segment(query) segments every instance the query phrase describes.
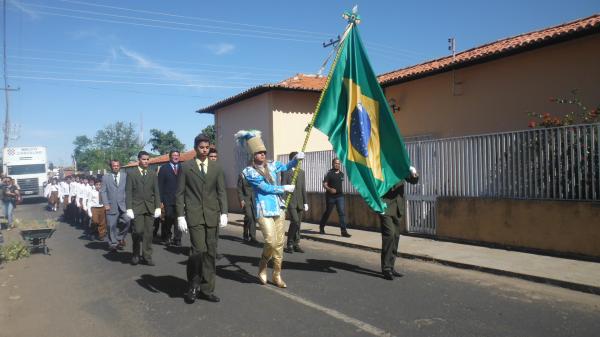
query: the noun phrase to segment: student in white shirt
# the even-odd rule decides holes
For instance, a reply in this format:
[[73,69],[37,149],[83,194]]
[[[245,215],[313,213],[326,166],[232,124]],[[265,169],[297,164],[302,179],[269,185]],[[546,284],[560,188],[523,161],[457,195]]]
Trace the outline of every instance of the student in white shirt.
[[60,181],[59,186],[59,195],[61,200],[59,201],[62,203],[63,207],[63,216],[66,217],[66,213],[67,207],[70,202],[70,192],[69,185],[71,181],[71,177],[70,176],[65,178],[65,179]]
[[53,178],[51,183],[47,185],[48,189],[48,195],[47,197],[49,201],[50,209],[50,210],[55,212],[57,211],[60,199],[59,198],[59,188],[58,182],[56,178]]

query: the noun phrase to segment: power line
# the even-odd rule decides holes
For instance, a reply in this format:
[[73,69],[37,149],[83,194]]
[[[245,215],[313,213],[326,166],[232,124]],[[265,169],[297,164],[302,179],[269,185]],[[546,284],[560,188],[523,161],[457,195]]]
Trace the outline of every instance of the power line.
[[[200,30],[187,28],[148,24],[133,22],[120,21],[81,16],[39,11],[37,12],[43,14],[95,21],[149,27],[163,29],[179,30],[203,33],[250,37],[311,43],[319,40],[316,36],[302,36],[285,33],[271,32],[251,30],[228,27],[219,27],[193,24],[189,23],[162,20],[130,16],[106,13],[95,11],[83,10],[27,3],[29,5],[35,7],[88,14],[154,22],[195,27],[206,27],[213,28],[213,30]],[[126,8],[92,4],[81,2],[64,0],[63,2],[82,4],[90,6],[111,8],[120,10],[137,12],[199,20],[249,26],[259,26],[224,21],[190,17],[157,12],[130,9]],[[371,42],[366,43],[370,48],[382,51],[382,52],[395,54],[416,59],[425,54],[409,50],[393,48],[386,45]],[[245,33],[239,33],[216,31],[214,29],[241,31]],[[307,31],[288,29],[280,29],[288,31],[296,31],[306,33],[312,33]],[[249,34],[246,32],[254,32],[259,34]],[[268,29],[278,29],[273,26]],[[324,33],[317,33],[321,35],[328,35]],[[302,38],[309,38],[312,40],[307,40]],[[269,35],[280,35],[278,36],[271,36]]]
[[173,87],[185,87],[208,88],[213,88],[234,89],[247,88],[247,86],[236,86],[216,85],[194,84],[182,84],[166,83],[144,82],[115,81],[107,80],[82,79],[66,78],[47,77],[29,76],[20,76],[10,75],[9,78],[27,79],[38,80],[59,81],[82,82],[96,83],[113,84],[138,85],[158,86]]
[[[88,71],[84,69],[76,69],[68,68],[67,71],[38,70],[34,69],[19,69],[12,72],[18,74],[22,73],[45,74],[71,75],[80,75],[84,72],[93,73],[90,75],[97,76],[105,77],[124,78],[134,79],[136,78],[149,80],[160,79],[164,79],[164,75],[160,77],[152,76],[120,75],[111,73],[99,73],[92,70]],[[260,81],[254,78],[244,77],[206,77],[202,76],[200,80],[248,80],[244,83],[261,83],[264,81]],[[146,74],[143,72],[136,72],[136,74]],[[69,73],[68,70],[74,71]]]
[[287,38],[271,36],[251,34],[247,34],[215,31],[192,29],[191,28],[175,27],[147,24],[143,23],[127,22],[115,20],[87,17],[63,14],[41,11],[36,11],[38,13],[55,16],[71,18],[90,21],[121,24],[135,26],[182,31],[222,35],[227,35],[243,37],[248,37],[266,39],[274,40],[291,41],[307,43],[314,43],[316,40],[307,40],[292,38]]
[[[49,71],[23,70],[20,70],[11,75],[11,77],[22,76],[32,76],[36,75],[40,76],[46,74],[58,75],[67,76],[73,76],[82,75],[79,73],[76,74],[72,73]],[[112,79],[117,78],[123,78],[133,80],[144,80],[148,81],[157,80],[165,80],[164,77],[132,76],[124,75],[122,76],[109,74],[97,74],[93,75],[107,78]],[[256,81],[246,81],[242,82],[238,81],[234,81],[232,79],[225,79],[228,80],[232,80],[232,81],[225,81],[217,82],[211,81],[211,83],[217,83],[225,85],[238,85],[249,86],[262,84],[262,82]],[[216,78],[202,78],[204,79],[195,80],[193,79],[186,81],[189,84],[197,84],[201,85],[206,83],[206,81],[217,80]],[[28,75],[22,73],[28,73]]]
[[[46,61],[68,63],[75,63],[102,66],[108,65],[104,62],[87,61],[67,59],[50,58],[40,57],[16,56],[8,56],[12,59],[23,60]],[[213,69],[186,68],[185,68],[168,67],[168,69],[175,71],[198,72],[222,73],[229,74],[240,74],[240,71],[213,70]],[[118,63],[110,63],[109,66],[122,67],[129,67],[133,66],[132,64]],[[247,74],[262,76],[266,75],[279,76],[279,74],[271,73],[257,73],[243,72]]]
[[61,11],[80,13],[94,15],[105,16],[123,19],[128,19],[159,23],[164,24],[177,25],[193,27],[207,28],[229,30],[255,33],[269,35],[277,35],[287,37],[297,37],[297,34],[262,31],[258,30],[250,30],[245,28],[225,27],[212,26],[197,24],[164,20],[147,18],[133,16],[113,14],[95,11],[68,8],[27,3],[30,6],[39,8],[43,8]]
[[126,11],[171,17],[175,17],[180,18],[210,22],[230,24],[243,26],[250,27],[270,29],[277,30],[298,32],[322,36],[330,36],[330,34],[326,33],[303,30],[268,26],[234,22],[230,21],[212,19],[186,16],[169,13],[135,9],[90,3],[78,1],[70,0],[60,0],[58,1],[69,3],[103,8],[116,9]]
[[[226,64],[221,64],[205,63],[186,61],[177,60],[161,59],[154,59],[155,62],[159,62],[181,64],[185,64],[207,66],[217,67],[234,68],[246,69],[261,70],[266,70],[276,72],[289,73],[293,73],[298,70],[293,70],[278,68],[270,68],[258,67],[242,66]],[[85,56],[98,57],[98,54],[90,53],[86,53],[65,51],[51,50],[45,49],[23,48],[19,48],[19,51],[27,51],[45,53],[63,54]],[[19,56],[13,56],[9,55],[9,57],[21,57]]]

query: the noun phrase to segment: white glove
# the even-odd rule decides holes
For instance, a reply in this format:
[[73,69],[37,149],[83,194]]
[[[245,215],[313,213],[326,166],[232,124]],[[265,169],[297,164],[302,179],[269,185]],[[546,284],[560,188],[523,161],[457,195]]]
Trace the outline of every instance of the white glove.
[[126,214],[132,221],[134,218],[134,213],[132,209],[128,209],[126,210]]
[[295,159],[300,160],[304,159],[305,157],[305,153],[303,152],[298,152],[295,157]]
[[295,185],[283,185],[283,188],[285,192],[293,193],[295,189]]
[[159,218],[161,215],[161,210],[160,208],[156,208],[154,212],[154,218]]
[[304,211],[308,211],[309,207],[308,204],[304,204]]
[[221,214],[220,219],[219,227],[222,228],[226,227],[228,224],[228,219],[227,214]]
[[410,166],[409,170],[412,175],[416,175],[417,171],[415,167],[414,166]]
[[183,216],[181,216],[177,218],[177,222],[178,228],[182,233],[187,233],[188,231],[187,223],[185,217]]

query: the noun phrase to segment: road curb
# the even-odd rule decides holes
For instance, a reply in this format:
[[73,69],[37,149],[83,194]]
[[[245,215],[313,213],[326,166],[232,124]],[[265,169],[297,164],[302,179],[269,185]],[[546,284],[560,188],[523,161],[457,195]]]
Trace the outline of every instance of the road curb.
[[[597,295],[600,295],[600,287],[544,277],[514,272],[501,269],[487,267],[436,258],[426,255],[406,253],[400,253],[401,257],[409,259],[438,263],[443,265],[470,270],[474,270],[497,275],[517,278],[538,283],[547,284],[581,292]],[[380,253],[381,249],[361,245],[353,243],[345,242],[303,234],[300,234],[302,238],[315,241],[327,243],[374,252]]]
[[[437,263],[448,266],[462,269],[478,271],[496,275],[517,278],[537,283],[546,284],[590,294],[600,295],[600,287],[550,278],[514,272],[506,270],[481,266],[437,258],[426,255],[406,253],[400,253],[400,257],[410,259]],[[349,242],[345,242],[301,233],[301,238],[309,240],[342,246],[367,251],[380,253],[382,249],[371,247]],[[236,222],[230,222],[230,224],[243,227],[243,225]]]

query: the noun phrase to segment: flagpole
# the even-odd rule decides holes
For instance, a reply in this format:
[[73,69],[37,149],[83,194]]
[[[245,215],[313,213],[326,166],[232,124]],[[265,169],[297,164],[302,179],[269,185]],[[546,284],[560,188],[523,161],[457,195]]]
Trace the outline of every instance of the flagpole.
[[[317,102],[313,116],[306,130],[306,134],[304,142],[301,151],[305,152],[306,147],[317,116],[319,112],[321,104],[323,99],[340,56],[343,44],[345,43],[349,32],[355,24],[354,22],[350,22],[346,28],[342,38],[339,43],[337,49],[336,56],[328,73],[327,79],[323,89]],[[295,170],[292,179],[291,185],[295,186],[298,176],[299,170]],[[284,208],[287,209],[292,197],[292,193],[289,193],[286,199],[285,203]],[[303,160],[304,159],[299,159],[296,167],[300,166]]]

